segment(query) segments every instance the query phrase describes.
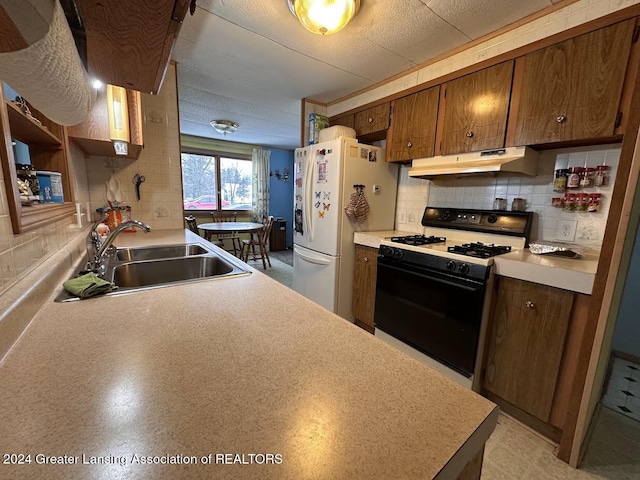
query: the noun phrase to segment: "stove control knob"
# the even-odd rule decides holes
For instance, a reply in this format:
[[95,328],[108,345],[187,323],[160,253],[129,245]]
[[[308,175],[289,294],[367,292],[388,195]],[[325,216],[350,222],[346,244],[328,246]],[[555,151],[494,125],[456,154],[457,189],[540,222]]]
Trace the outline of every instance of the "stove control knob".
[[498,219],[497,215],[493,214],[490,214],[487,219],[488,223],[492,224],[497,222],[495,221],[499,220]]
[[446,269],[450,271],[455,271],[457,267],[456,263],[452,260],[449,260],[446,264]]
[[387,257],[392,255],[392,247],[391,247],[383,245],[380,248],[380,253],[383,257]]
[[468,273],[470,269],[469,265],[467,264],[461,264],[459,268],[459,271],[464,274]]
[[401,259],[403,257],[404,253],[402,249],[398,248],[394,248],[393,251],[393,257],[397,259]]

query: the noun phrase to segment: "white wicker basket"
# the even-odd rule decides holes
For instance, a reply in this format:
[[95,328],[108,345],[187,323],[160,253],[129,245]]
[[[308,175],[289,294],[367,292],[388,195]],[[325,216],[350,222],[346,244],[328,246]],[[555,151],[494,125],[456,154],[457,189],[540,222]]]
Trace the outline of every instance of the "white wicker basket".
[[334,140],[340,137],[356,138],[356,134],[355,130],[349,127],[337,125],[320,130],[319,135],[319,143]]

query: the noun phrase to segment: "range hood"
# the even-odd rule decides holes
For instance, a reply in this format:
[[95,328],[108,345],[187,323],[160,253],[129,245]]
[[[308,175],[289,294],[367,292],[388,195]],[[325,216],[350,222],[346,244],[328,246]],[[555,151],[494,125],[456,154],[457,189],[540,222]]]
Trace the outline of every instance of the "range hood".
[[432,157],[413,160],[409,173],[409,177],[428,178],[445,175],[475,174],[507,172],[535,176],[537,172],[538,152],[528,147],[510,147],[504,148],[453,155]]

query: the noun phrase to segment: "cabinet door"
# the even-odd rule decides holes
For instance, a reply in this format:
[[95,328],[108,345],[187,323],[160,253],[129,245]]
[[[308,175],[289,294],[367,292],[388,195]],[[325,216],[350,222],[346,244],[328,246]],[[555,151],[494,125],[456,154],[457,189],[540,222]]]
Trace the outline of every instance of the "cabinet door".
[[445,87],[444,118],[442,126],[442,138],[441,151],[443,155],[503,147],[505,139],[506,124],[509,105],[514,61],[508,61],[457,79],[447,83]]
[[549,420],[562,354],[574,296],[573,292],[505,277],[500,277],[499,282],[483,385],[485,389],[545,422]]
[[354,127],[358,136],[369,134],[387,129],[389,125],[389,111],[390,103],[386,101],[386,103],[372,107],[368,109],[355,113],[354,120]]
[[360,245],[355,245],[355,261],[352,310],[357,323],[372,333],[374,329],[374,318],[375,298],[377,267],[377,249]]
[[346,126],[352,128],[354,128],[354,114],[347,114],[349,115],[344,115],[336,117],[331,117],[330,120],[330,125],[332,126],[337,125]]
[[566,41],[529,54],[524,57],[524,70],[516,124],[515,145],[524,145],[603,137],[613,135],[634,27],[634,20],[628,20]]
[[393,101],[390,132],[387,147],[387,161],[391,162],[404,161],[420,158],[433,156],[434,152],[438,105],[440,87],[438,86]]

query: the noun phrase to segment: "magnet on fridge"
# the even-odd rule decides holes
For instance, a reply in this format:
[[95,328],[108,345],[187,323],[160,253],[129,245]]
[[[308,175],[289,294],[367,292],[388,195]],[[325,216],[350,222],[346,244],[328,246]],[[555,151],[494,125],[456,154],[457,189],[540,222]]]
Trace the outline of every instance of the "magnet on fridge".
[[325,216],[325,212],[320,210],[318,212],[319,218],[324,218]]
[[320,199],[321,197],[322,192],[315,192],[315,197],[316,199]]
[[324,192],[323,199],[328,200],[330,200],[330,193],[332,192]]
[[323,207],[325,211],[328,211],[330,207],[330,204],[327,204],[323,202]]
[[320,201],[317,201],[314,206],[315,206],[315,207],[317,210],[320,206]]

